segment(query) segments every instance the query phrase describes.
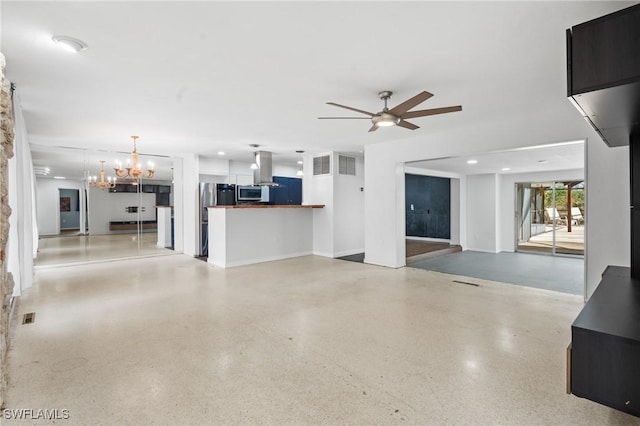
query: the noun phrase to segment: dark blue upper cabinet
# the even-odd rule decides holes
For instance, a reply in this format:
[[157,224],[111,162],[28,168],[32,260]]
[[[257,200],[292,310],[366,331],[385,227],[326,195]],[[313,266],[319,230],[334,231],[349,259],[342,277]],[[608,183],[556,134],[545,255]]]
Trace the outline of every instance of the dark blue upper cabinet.
[[273,204],[278,205],[300,205],[302,202],[302,179],[296,178],[274,176],[272,181],[280,186],[271,188],[271,193],[270,193]]

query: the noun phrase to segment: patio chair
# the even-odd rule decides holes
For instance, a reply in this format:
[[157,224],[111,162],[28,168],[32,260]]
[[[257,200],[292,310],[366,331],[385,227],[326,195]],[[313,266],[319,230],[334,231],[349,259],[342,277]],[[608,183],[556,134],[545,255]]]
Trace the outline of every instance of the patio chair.
[[548,217],[548,223],[553,223],[553,222],[555,218],[555,224],[558,225],[567,225],[567,217],[565,216],[560,216],[556,208],[546,208],[546,210]]
[[572,224],[579,225],[584,224],[585,220],[580,209],[577,207],[572,207],[571,210]]

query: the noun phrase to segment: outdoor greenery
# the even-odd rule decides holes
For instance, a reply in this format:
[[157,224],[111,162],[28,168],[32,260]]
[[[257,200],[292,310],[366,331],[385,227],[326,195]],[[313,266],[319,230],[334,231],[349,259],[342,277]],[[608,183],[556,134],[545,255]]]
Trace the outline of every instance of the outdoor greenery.
[[[556,207],[559,212],[566,211],[567,201],[567,188],[556,188]],[[572,203],[572,207],[578,207],[584,213],[584,189],[578,188],[580,189],[573,189],[571,193]],[[544,208],[553,207],[553,196],[551,188],[545,190],[544,197]]]

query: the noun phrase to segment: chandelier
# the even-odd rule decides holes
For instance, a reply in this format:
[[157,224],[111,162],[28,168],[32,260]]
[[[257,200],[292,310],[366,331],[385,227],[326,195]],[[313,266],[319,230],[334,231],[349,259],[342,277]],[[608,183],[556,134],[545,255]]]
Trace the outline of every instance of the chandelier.
[[100,182],[98,182],[96,176],[90,177],[88,179],[90,186],[95,187],[102,189],[115,187],[116,183],[116,179],[109,176],[106,182],[105,180],[104,161],[105,160],[101,160]]
[[132,138],[134,147],[131,160],[127,160],[127,164],[125,168],[122,168],[122,164],[118,161],[116,161],[116,165],[114,169],[117,176],[121,178],[126,178],[134,180],[136,185],[139,178],[152,178],[155,172],[153,163],[149,162],[146,172],[141,169],[141,166],[138,162],[138,157],[136,145],[136,141],[140,137],[135,135],[130,137]]

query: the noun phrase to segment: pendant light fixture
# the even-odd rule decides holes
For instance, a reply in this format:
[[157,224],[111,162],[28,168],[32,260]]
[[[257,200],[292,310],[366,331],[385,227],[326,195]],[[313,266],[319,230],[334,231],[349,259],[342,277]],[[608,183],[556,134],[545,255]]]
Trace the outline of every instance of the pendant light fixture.
[[[297,176],[304,176],[303,167],[303,160],[301,159],[297,161],[298,166],[299,164],[298,170],[296,173]],[[296,150],[296,153],[302,155],[304,152],[304,150]]]
[[[256,150],[254,153],[254,160],[250,167],[250,169],[255,170],[259,169],[259,164],[258,153]],[[253,148],[257,148],[260,146],[257,144],[250,144],[249,146]]]

